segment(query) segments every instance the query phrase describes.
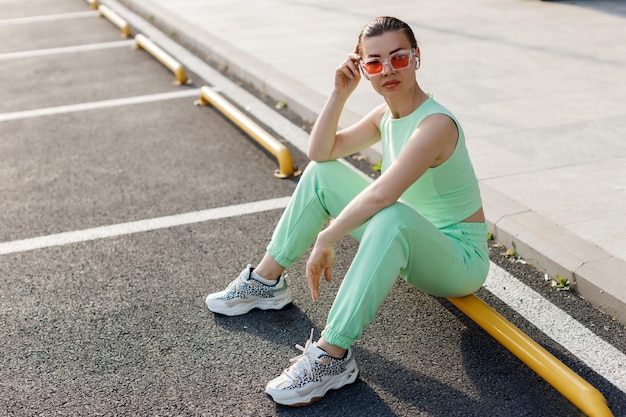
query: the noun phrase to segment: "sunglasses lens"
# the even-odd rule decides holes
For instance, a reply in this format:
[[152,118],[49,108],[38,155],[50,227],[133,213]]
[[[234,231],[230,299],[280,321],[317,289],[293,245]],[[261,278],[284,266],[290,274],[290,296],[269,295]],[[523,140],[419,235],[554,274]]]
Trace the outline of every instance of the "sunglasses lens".
[[381,60],[370,60],[372,61],[367,61],[363,64],[365,71],[369,74],[377,74],[383,71],[383,64]]
[[390,59],[391,66],[396,69],[400,69],[404,68],[408,66],[410,61],[410,55],[406,53],[403,53],[392,56]]
[[371,58],[363,62],[362,66],[365,72],[370,75],[376,75],[382,73],[385,64],[389,63],[394,69],[402,69],[406,68],[410,66],[412,52],[408,51],[400,51],[390,56],[389,60],[385,60],[378,58]]

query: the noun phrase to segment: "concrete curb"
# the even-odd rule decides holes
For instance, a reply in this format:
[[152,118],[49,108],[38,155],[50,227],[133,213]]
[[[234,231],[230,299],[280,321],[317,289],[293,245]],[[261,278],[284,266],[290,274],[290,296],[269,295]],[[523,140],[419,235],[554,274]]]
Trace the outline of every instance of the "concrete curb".
[[611,255],[596,245],[582,239],[566,229],[553,223],[484,183],[480,183],[490,233],[493,233],[495,239],[509,248],[515,245],[516,251],[528,262],[552,277],[559,275],[569,280],[574,286],[578,294],[583,297],[600,310],[621,322],[626,324],[626,290],[616,281],[609,278],[623,275],[626,270],[626,262]]
[[[480,183],[489,230],[497,241],[508,247],[515,245],[516,251],[528,262],[553,277],[560,275],[571,282],[579,295],[585,298],[594,306],[626,325],[626,287],[614,278],[626,275],[626,261],[615,257],[596,245],[582,239],[561,226],[556,225],[540,215],[484,183]],[[237,77],[248,82],[256,88],[279,101],[284,101],[292,111],[309,120],[314,120],[327,98],[272,67],[258,62],[239,48],[225,43],[204,30],[154,5],[147,7],[134,0],[122,0],[119,2],[170,34],[175,33],[175,38],[190,47],[203,58],[219,66],[226,67]],[[374,147],[363,153],[372,160],[379,160],[381,153],[379,147]],[[358,120],[361,116],[349,111],[342,120],[347,123]]]

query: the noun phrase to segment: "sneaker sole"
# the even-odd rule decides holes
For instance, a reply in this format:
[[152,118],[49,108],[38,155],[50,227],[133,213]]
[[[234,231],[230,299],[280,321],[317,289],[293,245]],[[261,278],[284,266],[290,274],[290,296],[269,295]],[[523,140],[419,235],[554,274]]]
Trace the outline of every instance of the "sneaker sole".
[[343,374],[337,377],[336,380],[321,388],[312,392],[309,396],[302,398],[289,398],[276,400],[270,393],[266,392],[267,395],[276,403],[296,408],[297,407],[308,406],[322,399],[328,391],[335,390],[351,384],[355,382],[358,376],[359,371],[355,361],[354,364],[354,368],[348,370]]
[[209,299],[205,300],[205,304],[209,310],[215,313],[228,316],[236,316],[245,314],[255,308],[263,310],[279,310],[292,303],[293,300],[291,296],[285,295],[285,296],[269,300],[265,299],[259,299],[251,303],[243,303],[233,306],[232,307],[220,304],[212,305]]

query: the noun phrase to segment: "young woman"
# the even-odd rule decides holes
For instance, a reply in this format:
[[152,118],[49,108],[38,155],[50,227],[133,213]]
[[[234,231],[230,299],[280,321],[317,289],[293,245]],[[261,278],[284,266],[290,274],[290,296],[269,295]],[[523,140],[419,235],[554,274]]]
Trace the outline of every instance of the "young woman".
[[[372,19],[362,30],[355,50],[336,68],[334,87],[311,133],[308,154],[311,160],[274,232],[264,257],[256,268],[249,266],[223,291],[208,295],[206,301],[209,310],[226,315],[244,314],[253,308],[280,309],[293,300],[282,271],[298,260],[314,242],[306,268],[306,275],[313,301],[318,298],[320,277],[330,281],[334,260],[334,244],[349,233],[359,241],[359,248],[337,294],[320,339],[313,343],[313,333],[292,365],[265,387],[275,402],[287,405],[304,405],[319,399],[330,389],[337,389],[356,380],[358,369],[350,348],[353,342],[360,338],[399,276],[426,293],[443,297],[459,297],[477,291],[486,279],[489,263],[486,238],[487,232],[477,180],[466,149],[464,133],[455,117],[421,89],[415,77],[420,65],[420,52],[411,28],[405,23],[391,16]],[[374,109],[359,122],[338,132],[338,121],[345,103],[361,79],[360,70],[385,102]],[[372,183],[336,160],[366,148],[382,140],[383,158],[381,176]],[[329,216],[335,219],[323,230]]]

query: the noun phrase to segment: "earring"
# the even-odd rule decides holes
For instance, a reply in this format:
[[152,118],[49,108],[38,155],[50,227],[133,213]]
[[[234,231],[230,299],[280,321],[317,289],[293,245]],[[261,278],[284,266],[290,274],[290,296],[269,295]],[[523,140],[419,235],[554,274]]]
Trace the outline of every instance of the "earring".
[[416,67],[416,71],[420,66],[420,61],[419,57],[416,56],[415,59]]

